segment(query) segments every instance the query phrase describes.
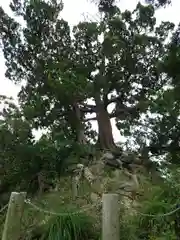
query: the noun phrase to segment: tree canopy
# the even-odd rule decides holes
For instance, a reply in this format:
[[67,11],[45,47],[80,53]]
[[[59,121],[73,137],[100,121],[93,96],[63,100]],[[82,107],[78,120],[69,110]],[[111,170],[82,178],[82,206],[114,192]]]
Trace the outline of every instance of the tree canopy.
[[[84,143],[88,140],[87,136],[91,133],[86,113],[95,113],[99,128],[98,141],[101,148],[111,148],[114,144],[110,119],[115,117],[119,128],[123,135],[124,128],[139,118],[141,113],[147,111],[149,104],[150,97],[164,85],[162,74],[159,68],[159,62],[165,54],[166,48],[165,41],[169,33],[173,30],[174,24],[165,21],[159,26],[155,25],[154,9],[151,5],[145,6],[138,4],[136,9],[132,13],[128,11],[122,12],[114,5],[108,5],[100,10],[105,13],[103,19],[99,22],[81,22],[71,30],[67,22],[59,17],[63,7],[63,3],[56,1],[25,1],[21,4],[15,0],[11,5],[12,12],[25,20],[23,26],[10,17],[1,8],[1,26],[2,46],[7,67],[6,76],[14,82],[26,81],[26,84],[18,95],[26,118],[33,123],[34,128],[43,127],[53,128],[60,125],[65,134],[70,135],[79,142]],[[115,106],[113,112],[108,112],[107,107],[114,102]],[[93,101],[92,105],[88,103],[89,98]]]

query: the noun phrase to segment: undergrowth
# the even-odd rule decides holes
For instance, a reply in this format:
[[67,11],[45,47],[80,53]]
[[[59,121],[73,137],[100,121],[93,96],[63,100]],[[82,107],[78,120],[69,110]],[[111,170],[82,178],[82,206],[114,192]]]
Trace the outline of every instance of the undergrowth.
[[[86,205],[90,205],[88,192],[89,190],[85,183],[83,183],[79,192],[79,196],[74,202],[71,197],[70,181],[63,179],[61,183],[61,187],[58,192],[47,193],[42,196],[32,199],[33,203],[43,209],[55,212],[61,214],[58,216],[51,216],[40,211],[39,212],[32,208],[31,206],[25,205],[25,210],[23,215],[22,232],[21,240],[101,240],[101,220],[99,216],[101,217],[101,212],[96,212],[94,208],[87,211],[76,214],[73,213],[78,212]],[[140,213],[159,215],[169,212],[178,202],[177,196],[179,191],[178,184],[179,183],[170,185],[166,185],[159,187],[146,184],[143,198],[138,199],[138,205],[134,208],[132,204],[129,209],[125,209],[122,205],[120,208],[120,240],[173,240],[177,238],[174,229],[174,222],[176,215],[164,217],[150,217],[141,215]],[[2,223],[1,227],[3,227],[4,214],[1,215]],[[129,214],[133,211],[134,214]]]

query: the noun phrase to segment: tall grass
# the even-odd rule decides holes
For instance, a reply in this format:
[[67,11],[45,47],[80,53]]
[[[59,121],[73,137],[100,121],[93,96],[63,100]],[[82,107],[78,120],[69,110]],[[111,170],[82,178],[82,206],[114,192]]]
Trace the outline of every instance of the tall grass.
[[86,215],[86,214],[82,213],[76,214],[71,214],[70,211],[67,215],[54,217],[48,222],[42,237],[41,240],[97,240],[99,236],[98,232],[95,228],[95,222],[93,218]]

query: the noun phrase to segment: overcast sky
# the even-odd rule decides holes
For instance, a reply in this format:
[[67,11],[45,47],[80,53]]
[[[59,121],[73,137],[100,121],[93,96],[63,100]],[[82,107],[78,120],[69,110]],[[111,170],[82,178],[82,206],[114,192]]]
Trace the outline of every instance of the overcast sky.
[[[84,14],[90,16],[88,17],[95,16],[96,17],[97,12],[97,8],[93,3],[92,5],[91,0],[64,0],[64,7],[63,11],[61,15],[64,19],[68,21],[71,26],[76,25],[79,21],[84,19]],[[162,21],[169,21],[173,22],[177,25],[180,21],[180,17],[179,13],[180,9],[180,0],[172,0],[172,5],[170,6],[165,9],[161,9],[156,12],[157,22],[158,24]],[[2,94],[10,97],[11,96],[15,98],[16,98],[17,94],[20,89],[20,86],[15,85],[10,81],[4,77],[5,69],[4,59],[2,54],[0,51],[0,94]],[[121,10],[130,9],[128,10],[133,10],[136,6],[139,1],[137,0],[120,0],[120,3],[119,3]],[[11,14],[9,7],[10,0],[0,0],[0,4],[7,13]],[[116,129],[113,122],[113,133],[116,141],[119,141],[121,139],[119,133]],[[93,124],[95,128],[97,127]]]

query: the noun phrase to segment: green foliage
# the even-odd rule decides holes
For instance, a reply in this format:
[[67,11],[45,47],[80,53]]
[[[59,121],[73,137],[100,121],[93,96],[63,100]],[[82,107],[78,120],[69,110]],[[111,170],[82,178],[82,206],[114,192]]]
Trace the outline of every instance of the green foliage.
[[136,223],[133,219],[129,218],[127,218],[122,220],[121,219],[120,226],[120,239],[124,240],[128,239],[126,240],[138,240],[137,227],[137,221]]
[[[71,154],[74,150],[73,149],[72,142],[65,139],[63,135],[59,133],[58,138],[55,135],[52,139],[52,134],[47,133],[46,135],[42,135],[38,141],[35,141],[33,136],[31,124],[25,119],[23,115],[22,110],[15,105],[11,100],[2,96],[2,101],[4,105],[1,116],[2,117],[0,125],[0,144],[1,172],[1,184],[0,191],[2,192],[17,188],[18,190],[37,191],[39,187],[37,182],[33,182],[33,180],[39,172],[46,172],[47,179],[51,182],[55,177],[65,175],[67,169],[71,163],[70,158]],[[31,186],[35,184],[35,187]]]
[[179,203],[179,199],[177,198],[179,190],[179,169],[169,171],[169,176],[164,183],[159,186],[151,186],[151,196],[141,202],[141,207],[136,210],[136,216],[128,217],[127,215],[125,218],[125,223],[122,225],[126,228],[131,228],[130,232],[138,238],[134,238],[136,239],[176,239],[176,235],[174,222],[179,215],[179,211],[175,212],[177,213],[166,214],[176,209]]
[[162,89],[156,93],[156,102],[152,103],[150,108],[152,113],[155,113],[157,117],[155,118],[150,117],[150,119],[152,126],[153,135],[151,145],[151,149],[153,154],[162,154],[167,153],[167,160],[175,164],[179,163],[179,128],[180,124],[179,119],[179,61],[179,53],[180,49],[179,40],[179,25],[171,37],[171,41],[168,45],[167,51],[161,62],[161,69],[164,73],[164,79],[166,79],[166,85],[164,89]]
[[51,219],[48,223],[45,228],[46,229],[44,235],[43,233],[42,240],[48,239],[46,240],[56,240],[60,239],[65,240],[90,240],[88,239],[97,240],[99,235],[95,233],[94,228],[94,219],[92,219],[84,214],[71,215],[71,212],[69,212],[69,215],[65,216],[55,217]]
[[168,5],[171,3],[171,0],[145,0],[146,3],[155,5],[156,7],[160,7]]

